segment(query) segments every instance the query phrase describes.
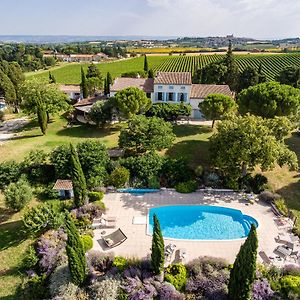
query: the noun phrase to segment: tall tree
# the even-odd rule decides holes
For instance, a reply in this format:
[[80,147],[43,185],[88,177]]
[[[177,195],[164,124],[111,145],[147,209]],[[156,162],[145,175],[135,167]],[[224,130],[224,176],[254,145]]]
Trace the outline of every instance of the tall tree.
[[232,45],[230,41],[228,48],[228,50],[224,59],[224,63],[227,68],[226,80],[226,84],[227,84],[230,86],[231,90],[235,91],[237,90],[239,73],[238,68],[235,61],[234,56],[232,49]]
[[293,118],[298,116],[300,107],[300,90],[292,87],[288,85],[282,85],[277,82],[265,82],[267,83],[262,83],[244,90],[239,93],[237,100],[239,106],[239,110],[241,114],[249,113],[267,118],[272,118],[275,116],[287,116]]
[[58,86],[54,84],[50,84],[45,80],[35,79],[26,80],[20,88],[20,93],[22,97],[22,106],[25,112],[29,114],[33,114],[37,112],[38,102],[42,103],[47,115],[47,120],[49,123],[50,116],[51,114],[60,113],[66,110],[69,106],[68,102],[68,98],[63,92],[59,90]]
[[242,245],[234,263],[233,267],[230,273],[230,277],[228,289],[229,291],[229,300],[248,300],[252,299],[252,286],[254,281],[256,277],[256,268],[257,250],[258,244],[256,228],[252,223],[250,232],[244,244]]
[[8,76],[0,69],[0,96],[4,97],[6,102],[10,105],[15,106],[16,104],[16,98],[17,100],[15,88],[12,82]]
[[112,120],[112,106],[110,101],[108,100],[106,101],[98,101],[92,105],[89,115],[90,119],[94,122],[95,122],[98,127],[103,127]]
[[146,73],[150,70],[149,69],[147,57],[145,54],[144,59],[144,70]]
[[76,207],[80,207],[81,206],[85,203],[87,191],[86,190],[86,180],[79,160],[77,152],[75,148],[71,143],[70,145],[70,149],[71,155],[70,159],[71,171],[71,176],[73,185],[74,197],[74,202]]
[[153,269],[155,274],[158,275],[162,274],[164,266],[164,242],[162,234],[160,227],[159,221],[156,215],[154,213],[153,218],[153,234],[152,238],[151,259],[152,267]]
[[48,125],[47,120],[47,114],[45,109],[45,105],[40,101],[42,100],[38,100],[36,104],[37,105],[36,110],[37,108],[37,115],[38,121],[41,131],[43,134],[44,135],[46,134],[47,126]]
[[73,221],[67,212],[66,216],[66,220],[65,224],[67,235],[66,250],[68,258],[68,263],[72,282],[76,285],[79,286],[83,284],[86,278],[86,262],[84,250],[78,231]]
[[88,96],[88,90],[86,76],[84,72],[83,67],[81,67],[81,84],[80,82],[81,91],[83,98],[87,98]]
[[109,95],[110,93],[110,86],[112,83],[112,78],[110,72],[108,72],[106,77],[104,87],[105,87],[104,91],[105,95]]
[[[278,130],[278,126],[262,118],[250,115],[244,116],[234,116],[219,123],[217,127],[218,131],[210,138],[210,151],[212,164],[220,170],[226,176],[234,180],[247,174],[249,170],[253,170],[257,165],[263,170],[270,170],[274,168],[276,164],[289,166],[293,170],[297,169],[298,165],[296,154],[287,147],[282,138],[283,132]],[[285,134],[289,129],[285,127]]]
[[155,73],[154,73],[153,69],[149,69],[148,74],[148,78],[154,78],[155,77]]
[[151,99],[147,98],[146,93],[137,88],[133,87],[128,87],[130,88],[123,89],[123,90],[116,93],[115,98],[116,105],[117,107],[125,118],[131,118],[132,116],[146,112],[151,106],[152,102],[151,103]]
[[198,70],[195,74],[194,77],[194,81],[195,83],[214,84],[225,84],[226,82],[227,68],[225,64],[221,62],[215,62],[209,64],[203,68]]
[[258,74],[259,80],[258,78],[258,83],[262,83],[267,81],[266,75],[263,73],[263,67],[261,62],[258,69]]
[[278,76],[277,79],[281,84],[284,84],[292,86],[296,88],[300,88],[300,67],[294,66],[289,66],[281,70],[281,71]]
[[210,94],[205,98],[203,102],[199,103],[199,108],[204,115],[206,119],[212,120],[212,128],[214,127],[215,121],[215,120],[220,119],[226,114],[232,112],[236,110],[237,106],[234,99],[232,97],[221,94]]
[[127,128],[123,128],[120,133],[119,140],[119,146],[123,148],[127,151],[133,153],[143,153],[149,151],[161,150],[170,147],[175,139],[175,135],[173,134],[172,127],[170,123],[166,122],[162,119],[155,117],[148,117],[141,115],[130,118]]
[[88,67],[86,77],[86,83],[89,97],[94,95],[103,88],[103,77],[99,69],[96,65],[92,63]]
[[259,75],[257,69],[253,67],[249,66],[247,66],[241,73],[239,77],[239,90],[247,89],[248,87],[253,86],[259,83]]

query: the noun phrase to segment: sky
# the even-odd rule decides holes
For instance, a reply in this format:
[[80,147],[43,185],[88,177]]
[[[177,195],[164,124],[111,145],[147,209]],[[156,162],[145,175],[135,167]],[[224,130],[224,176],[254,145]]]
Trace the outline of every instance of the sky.
[[112,35],[175,36],[224,36],[231,34],[240,37],[250,37],[263,39],[270,38],[300,37],[300,0],[71,0],[53,0],[49,1],[35,0],[0,0],[0,35],[91,35],[108,36]]

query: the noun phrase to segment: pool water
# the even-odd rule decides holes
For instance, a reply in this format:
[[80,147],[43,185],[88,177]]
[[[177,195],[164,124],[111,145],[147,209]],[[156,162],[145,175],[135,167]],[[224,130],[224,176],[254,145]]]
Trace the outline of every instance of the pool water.
[[234,209],[217,206],[185,205],[179,205],[175,206],[165,206],[153,208],[149,210],[148,234],[152,234],[153,228],[153,216],[155,213],[159,220],[163,236],[166,238],[195,240],[228,240],[244,238],[248,236],[252,223],[258,228],[258,222],[252,217],[247,215],[243,215],[241,211]]
[[153,189],[147,188],[149,189],[145,188],[146,189],[138,188],[125,188],[123,189],[118,189],[117,192],[125,193],[138,194],[153,193],[161,191],[158,189]]

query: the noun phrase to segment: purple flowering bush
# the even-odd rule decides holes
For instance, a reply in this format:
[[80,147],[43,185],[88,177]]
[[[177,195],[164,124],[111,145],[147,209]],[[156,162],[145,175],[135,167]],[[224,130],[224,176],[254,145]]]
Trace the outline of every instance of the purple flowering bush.
[[44,272],[48,275],[59,265],[63,264],[67,261],[67,257],[65,251],[66,243],[67,239],[67,235],[61,227],[58,231],[50,230],[41,236],[37,242],[37,253],[39,258],[40,258],[39,262],[39,266],[42,272]]
[[217,259],[209,257],[201,257],[190,262],[186,267],[189,273],[189,277],[186,284],[186,291],[195,295],[197,299],[224,300],[228,298],[227,295],[228,292],[227,287],[229,279],[229,271],[227,268],[228,264],[223,259]]
[[[114,255],[110,253],[105,254],[98,251],[94,251],[92,250],[87,252],[87,263],[90,275],[91,275],[92,279],[95,279],[96,277],[106,275],[107,273],[114,274],[114,266],[113,268]],[[117,267],[116,269],[115,267],[116,271],[117,273]]]
[[270,285],[266,278],[259,278],[254,282],[252,290],[252,296],[253,300],[271,300],[274,295],[274,291],[272,290]]
[[184,294],[182,294],[175,289],[175,287],[171,284],[166,282],[162,284],[159,290],[159,299],[162,300],[171,300],[169,299],[176,300],[181,300],[185,299]]

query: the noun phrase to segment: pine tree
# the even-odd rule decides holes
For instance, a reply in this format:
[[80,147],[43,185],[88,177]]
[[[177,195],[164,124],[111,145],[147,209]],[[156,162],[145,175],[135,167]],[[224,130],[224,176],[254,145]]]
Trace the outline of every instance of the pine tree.
[[83,98],[87,98],[88,96],[88,90],[87,86],[86,77],[83,69],[81,66],[81,81],[80,88],[81,86],[81,91]]
[[147,62],[147,57],[145,54],[144,59],[144,71],[147,72],[149,71],[148,60]]
[[258,83],[261,83],[266,82],[266,76],[267,75],[263,74],[262,67],[262,63],[260,63],[258,71]]
[[46,134],[47,126],[47,113],[44,106],[40,100],[38,100],[37,103],[37,115],[39,126],[44,136]]
[[230,86],[231,90],[232,90],[236,91],[237,89],[238,84],[239,76],[238,68],[235,62],[234,56],[233,54],[231,40],[229,43],[228,50],[224,59],[224,63],[227,68],[226,83],[227,84]]
[[74,196],[74,203],[76,207],[80,207],[81,206],[85,203],[86,197],[86,182],[85,178],[75,147],[71,144],[70,143],[71,156],[70,160],[71,168],[71,174],[73,186]]
[[73,221],[67,212],[66,217],[66,232],[68,237],[66,245],[66,250],[68,258],[68,263],[72,282],[76,285],[79,286],[83,284],[86,278],[86,262],[84,250],[78,231]]
[[156,215],[154,213],[153,218],[153,229],[152,246],[151,261],[153,270],[156,275],[160,275],[163,271],[164,265],[164,242],[162,234],[160,227],[159,221]]
[[233,267],[230,273],[230,277],[228,289],[229,289],[229,300],[248,300],[252,299],[251,290],[252,292],[252,286],[255,279],[256,273],[256,267],[257,251],[258,243],[256,231],[256,228],[252,223],[250,232],[244,244],[242,245],[234,263]]

